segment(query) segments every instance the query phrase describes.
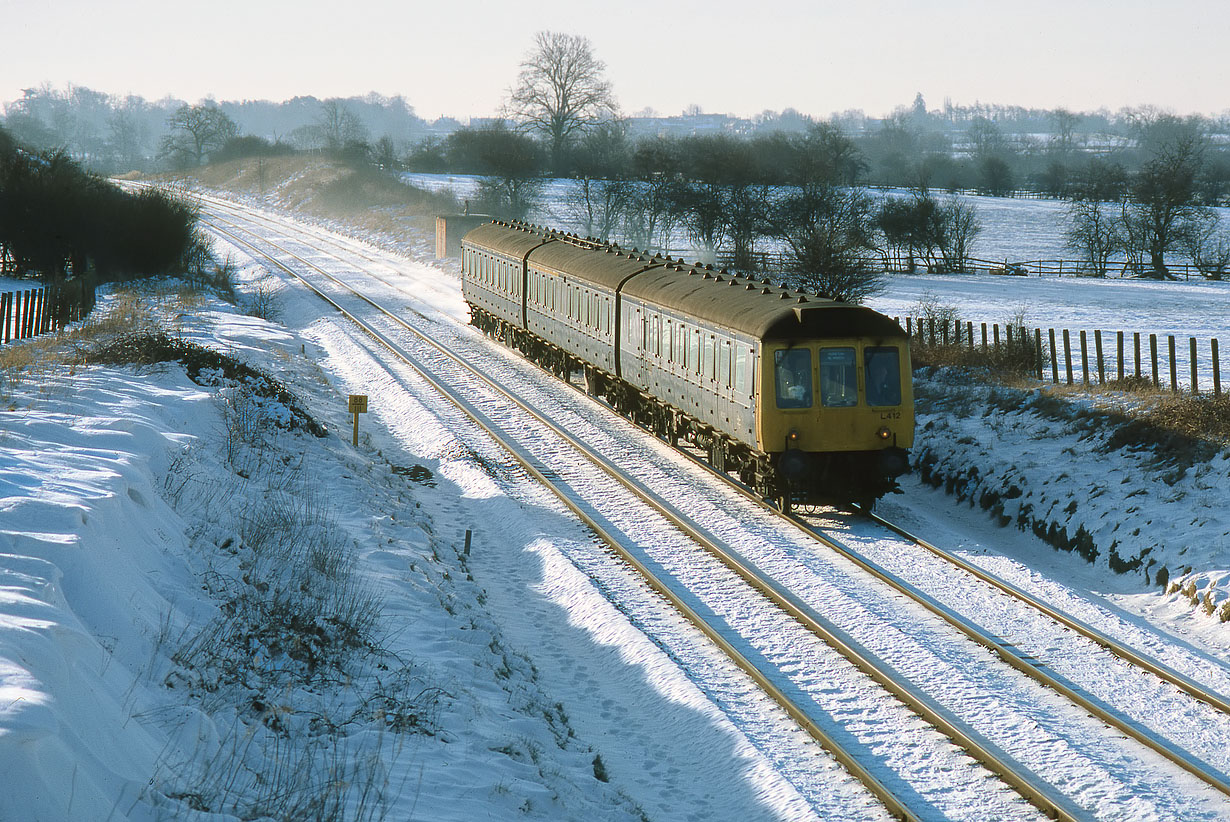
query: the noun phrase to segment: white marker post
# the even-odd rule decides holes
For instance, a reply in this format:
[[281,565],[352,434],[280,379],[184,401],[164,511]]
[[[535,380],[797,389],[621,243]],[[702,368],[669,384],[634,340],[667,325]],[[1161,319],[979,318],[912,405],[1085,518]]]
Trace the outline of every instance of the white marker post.
[[359,414],[368,412],[368,399],[367,395],[357,395],[351,394],[349,398],[348,410],[353,416],[353,432],[352,445],[357,447],[358,443],[359,423]]

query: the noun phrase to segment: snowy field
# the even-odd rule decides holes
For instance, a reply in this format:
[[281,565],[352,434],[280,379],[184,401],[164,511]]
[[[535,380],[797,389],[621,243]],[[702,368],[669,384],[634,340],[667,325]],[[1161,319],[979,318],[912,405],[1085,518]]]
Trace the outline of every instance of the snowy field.
[[[222,248],[240,263],[241,289],[275,294],[277,320],[259,320],[216,301],[167,309],[163,321],[180,337],[223,351],[277,375],[334,437],[279,430],[251,448],[235,450],[226,399],[235,389],[225,380],[193,382],[176,363],[147,368],[56,366],[0,386],[0,771],[0,820],[246,818],[239,806],[211,814],[189,810],[194,796],[216,799],[226,779],[244,785],[243,770],[200,773],[208,759],[285,757],[286,770],[328,767],[327,751],[296,760],[267,723],[292,709],[269,706],[253,714],[214,696],[209,713],[171,687],[186,640],[221,616],[216,590],[243,574],[252,511],[285,491],[320,503],[355,556],[360,580],[383,600],[382,643],[398,659],[391,672],[363,665],[337,697],[288,690],[284,703],[312,703],[323,716],[355,715],[345,761],[371,763],[365,784],[380,789],[388,819],[722,820],[823,818],[678,666],[568,561],[560,545],[588,541],[584,531],[508,497],[490,480],[484,447],[461,440],[370,353],[370,341],[234,248]],[[920,417],[920,444],[954,453],[954,469],[978,463],[988,482],[1032,484],[1016,504],[1075,504],[1075,522],[1128,553],[1150,549],[1151,569],[1195,567],[1191,580],[1222,598],[1230,563],[1230,521],[1221,513],[1230,465],[1224,452],[1178,477],[1145,454],[1102,453],[1087,430],[1027,413],[984,416],[974,395],[962,413],[940,407]],[[885,513],[1077,613],[1127,624],[1194,669],[1230,670],[1227,628],[1139,573],[1112,575],[1104,557],[1091,564],[1012,527],[1000,529],[983,511],[910,478],[904,495],[885,500]],[[873,305],[902,314],[929,293],[976,321],[1002,322],[1026,303],[1035,324],[1215,336],[1225,330],[1226,293],[1220,285],[976,277],[898,277]],[[426,314],[464,320],[454,265],[385,256]],[[429,732],[400,730],[362,710],[376,682],[394,683]],[[373,394],[360,449],[350,448],[346,393]],[[478,535],[472,558],[461,553],[466,528]],[[874,808],[859,808],[848,819],[880,819]],[[1152,797],[1139,797],[1139,821],[1148,820]],[[952,818],[979,820],[979,806]],[[350,819],[361,799],[345,794]]]

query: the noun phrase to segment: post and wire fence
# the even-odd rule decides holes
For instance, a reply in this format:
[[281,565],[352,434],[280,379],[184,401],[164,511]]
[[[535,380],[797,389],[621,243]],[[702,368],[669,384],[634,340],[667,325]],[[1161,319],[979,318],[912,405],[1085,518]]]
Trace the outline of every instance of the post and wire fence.
[[906,317],[903,326],[912,339],[921,345],[975,353],[1003,355],[1018,363],[1025,362],[1035,378],[1055,384],[1091,386],[1131,380],[1138,385],[1147,382],[1157,389],[1195,394],[1208,393],[1220,398],[1222,391],[1218,338],[1201,340],[1196,337],[1120,331],[1080,330],[1074,335],[1070,330],[981,323],[932,317],[922,318]]

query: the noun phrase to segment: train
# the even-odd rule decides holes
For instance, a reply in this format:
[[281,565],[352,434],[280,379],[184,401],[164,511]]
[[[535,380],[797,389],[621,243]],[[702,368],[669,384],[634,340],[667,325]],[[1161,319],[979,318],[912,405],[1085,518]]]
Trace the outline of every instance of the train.
[[852,504],[869,508],[885,494],[898,490],[898,478],[908,471],[914,424],[909,337],[895,320],[871,309],[742,274],[586,238],[522,222],[493,220],[470,230],[462,239],[462,288],[473,325],[563,379],[581,378],[586,391],[676,446],[685,441],[702,450],[712,468],[735,475],[746,486],[786,511],[808,504]]

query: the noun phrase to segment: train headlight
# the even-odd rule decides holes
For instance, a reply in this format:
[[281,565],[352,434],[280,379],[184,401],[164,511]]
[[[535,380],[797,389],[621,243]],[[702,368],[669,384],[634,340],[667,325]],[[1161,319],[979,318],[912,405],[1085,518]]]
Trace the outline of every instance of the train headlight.
[[787,436],[787,448],[797,448],[800,441],[800,432],[796,429],[791,429]]
[[889,428],[884,425],[877,430],[876,435],[880,440],[884,441],[888,441],[891,436],[891,432]]

